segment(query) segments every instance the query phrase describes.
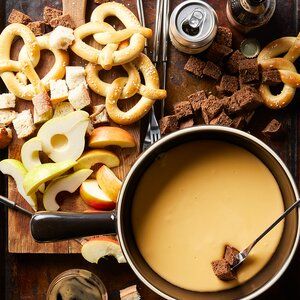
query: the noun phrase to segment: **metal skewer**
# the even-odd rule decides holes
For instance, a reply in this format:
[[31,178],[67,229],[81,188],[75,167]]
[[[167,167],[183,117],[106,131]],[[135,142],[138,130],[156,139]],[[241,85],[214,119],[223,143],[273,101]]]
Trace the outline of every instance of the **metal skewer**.
[[299,199],[291,206],[277,219],[263,232],[245,249],[236,255],[237,261],[231,268],[232,270],[237,268],[248,256],[251,251],[258,242],[265,236],[279,223],[292,211],[300,204],[300,199]]
[[[137,0],[137,6],[138,16],[141,23],[143,27],[146,27],[145,18],[144,13],[143,0]],[[146,38],[144,52],[147,56],[148,52],[148,42]]]
[[26,209],[25,209],[18,205],[13,201],[12,201],[5,197],[1,195],[0,196],[0,203],[1,203],[6,206],[12,209],[23,213],[31,217],[33,214],[33,213]]

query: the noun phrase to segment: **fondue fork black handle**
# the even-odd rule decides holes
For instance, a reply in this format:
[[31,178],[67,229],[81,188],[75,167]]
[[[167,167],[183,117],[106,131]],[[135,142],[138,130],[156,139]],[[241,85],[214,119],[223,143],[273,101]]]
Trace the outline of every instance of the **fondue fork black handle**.
[[109,212],[100,212],[82,213],[60,212],[55,213],[47,212],[39,212],[33,215],[30,222],[32,236],[36,242],[51,242],[82,237],[103,234],[116,234],[116,226],[114,210]]

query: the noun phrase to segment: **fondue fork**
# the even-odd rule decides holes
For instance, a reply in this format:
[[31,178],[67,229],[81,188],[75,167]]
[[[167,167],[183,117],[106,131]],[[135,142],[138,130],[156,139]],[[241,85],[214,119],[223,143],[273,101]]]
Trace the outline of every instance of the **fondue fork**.
[[237,262],[231,267],[231,270],[235,269],[239,266],[240,266],[243,261],[249,256],[249,254],[251,251],[260,240],[265,236],[292,211],[300,204],[300,199],[299,199],[291,206],[277,219],[264,231],[246,248],[242,251],[237,254],[236,257]]
[[12,209],[20,212],[27,215],[31,216],[34,214],[29,211],[30,210],[25,209],[18,205],[13,201],[1,195],[0,196],[0,203],[1,203],[6,206]]

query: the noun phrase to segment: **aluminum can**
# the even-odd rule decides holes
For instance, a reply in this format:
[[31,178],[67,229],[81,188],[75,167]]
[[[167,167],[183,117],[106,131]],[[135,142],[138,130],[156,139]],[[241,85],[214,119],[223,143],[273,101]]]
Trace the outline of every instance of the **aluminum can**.
[[173,11],[170,18],[169,35],[172,43],[179,51],[190,54],[196,54],[204,51],[210,46],[217,32],[218,22],[218,18],[216,12],[210,5],[203,1],[199,0],[187,0],[176,7]]

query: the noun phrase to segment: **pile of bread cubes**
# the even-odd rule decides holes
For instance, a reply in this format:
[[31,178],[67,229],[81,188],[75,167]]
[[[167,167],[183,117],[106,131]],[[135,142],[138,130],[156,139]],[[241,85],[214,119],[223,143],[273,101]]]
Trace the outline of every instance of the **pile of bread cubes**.
[[[208,95],[204,90],[200,90],[190,95],[184,100],[175,104],[172,109],[172,114],[164,117],[160,121],[160,130],[163,135],[180,129],[190,127],[196,124],[219,125],[232,127],[242,129],[249,123],[254,114],[255,109],[264,103],[257,89],[261,82],[271,85],[276,85],[281,82],[280,75],[277,69],[260,70],[256,58],[247,58],[238,50],[232,50],[232,33],[229,28],[220,26],[217,31],[217,34],[212,44],[204,54],[201,54],[201,59],[195,56],[190,56],[184,68],[187,71],[200,78],[205,78],[214,81],[216,86],[216,93]],[[277,131],[282,127],[277,120],[273,120],[263,131],[266,134]]]
[[[12,131],[9,126],[12,124],[19,139],[31,136],[36,131],[36,124],[40,124],[45,122],[49,119],[65,115],[75,110],[83,109],[91,104],[91,100],[88,89],[85,77],[86,75],[84,67],[78,66],[66,66],[66,72],[65,79],[55,80],[50,80],[50,96],[45,92],[34,96],[32,100],[33,106],[33,116],[30,109],[17,113],[15,110],[16,104],[16,96],[11,93],[5,93],[0,95],[0,149],[7,147],[12,139]],[[70,15],[64,14],[61,10],[47,6],[44,9],[42,21],[34,21],[27,15],[17,10],[13,9],[8,19],[8,23],[20,23],[29,27],[36,36],[42,35],[50,31],[49,36],[49,40],[51,48],[66,50],[71,45],[75,38],[73,32],[75,25]],[[103,124],[109,122],[105,107],[105,105],[97,105],[93,107],[90,124],[88,132],[91,132],[94,124]],[[27,76],[18,78],[23,84],[27,84]]]

